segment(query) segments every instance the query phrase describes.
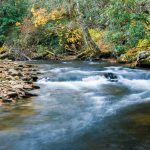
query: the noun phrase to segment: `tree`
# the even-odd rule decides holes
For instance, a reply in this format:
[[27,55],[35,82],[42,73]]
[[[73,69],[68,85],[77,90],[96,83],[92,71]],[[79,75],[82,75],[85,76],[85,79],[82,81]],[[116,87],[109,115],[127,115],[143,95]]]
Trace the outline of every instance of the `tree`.
[[68,10],[70,15],[70,19],[75,20],[77,24],[78,24],[82,31],[83,36],[85,45],[85,51],[78,55],[78,58],[83,57],[88,55],[88,57],[92,57],[96,55],[99,55],[100,54],[100,50],[98,46],[96,44],[92,39],[89,33],[88,27],[84,19],[84,15],[82,11],[81,13],[81,9],[80,2],[77,0],[68,0]]
[[25,0],[7,0],[3,1],[1,0],[0,11],[0,45],[2,46],[9,34],[15,30],[15,27],[16,23],[21,21],[23,17],[26,13],[27,7],[27,1]]

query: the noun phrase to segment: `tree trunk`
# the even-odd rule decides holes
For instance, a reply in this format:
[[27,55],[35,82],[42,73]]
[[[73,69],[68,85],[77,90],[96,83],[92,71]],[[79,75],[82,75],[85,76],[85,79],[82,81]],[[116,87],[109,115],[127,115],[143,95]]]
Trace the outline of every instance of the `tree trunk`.
[[83,15],[80,10],[80,8],[79,1],[77,0],[73,0],[75,5],[75,9],[77,16],[77,20],[82,30],[83,35],[85,44],[86,44],[86,48],[91,50],[94,51],[95,54],[100,54],[100,50],[98,46],[96,44],[92,39],[88,30],[88,28],[85,23],[83,16]]

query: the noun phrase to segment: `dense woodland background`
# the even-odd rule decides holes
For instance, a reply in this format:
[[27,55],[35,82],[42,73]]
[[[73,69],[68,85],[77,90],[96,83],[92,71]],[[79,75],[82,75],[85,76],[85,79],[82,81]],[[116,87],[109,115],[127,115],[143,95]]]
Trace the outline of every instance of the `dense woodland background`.
[[113,57],[122,62],[134,62],[137,58],[137,54],[141,51],[150,51],[150,0],[79,0],[0,0],[0,53],[2,58],[9,55],[9,57],[15,58],[16,60],[35,59],[77,59],[95,59]]

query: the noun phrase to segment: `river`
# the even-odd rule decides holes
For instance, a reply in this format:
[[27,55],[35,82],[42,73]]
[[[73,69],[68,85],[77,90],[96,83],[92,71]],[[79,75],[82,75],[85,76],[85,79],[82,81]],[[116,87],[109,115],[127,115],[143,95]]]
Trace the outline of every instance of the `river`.
[[[101,62],[81,62],[77,61],[71,62],[48,62],[43,61],[39,62],[35,62],[43,75],[39,75],[39,79],[36,84],[40,86],[40,90],[32,91],[39,94],[39,96],[21,101],[16,105],[3,105],[0,109],[0,150],[150,150],[150,70],[130,69],[118,66],[116,64],[112,64]],[[102,75],[112,72],[118,76],[118,82],[111,82]]]

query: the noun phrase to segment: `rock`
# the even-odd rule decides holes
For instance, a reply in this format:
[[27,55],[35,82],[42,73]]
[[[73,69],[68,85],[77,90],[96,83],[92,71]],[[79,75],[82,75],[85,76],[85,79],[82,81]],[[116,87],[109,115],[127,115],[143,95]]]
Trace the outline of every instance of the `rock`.
[[13,76],[17,76],[18,75],[18,71],[17,71],[14,69],[10,69],[9,68],[8,73]]
[[143,51],[139,53],[137,57],[137,66],[142,67],[150,67],[150,51]]
[[10,99],[2,99],[2,102],[5,103],[12,103],[14,101]]
[[36,89],[40,89],[40,87],[36,85],[33,85],[33,88]]
[[26,83],[23,87],[23,89],[33,90],[31,89],[33,89],[33,85],[27,84]]
[[38,75],[37,74],[37,72],[33,72],[33,70],[30,74],[34,76]]
[[11,98],[17,97],[19,95],[15,92],[10,92],[6,94]]
[[[41,72],[37,72],[37,75],[41,75],[42,73]],[[43,74],[44,74],[44,73],[43,72]]]
[[39,95],[38,94],[30,92],[25,92],[25,96],[26,98],[30,97],[34,97]]
[[117,75],[116,75],[112,73],[105,73],[104,76],[106,78],[110,81],[113,82],[117,82],[118,80],[118,79]]
[[27,76],[23,76],[21,79],[24,81],[31,81],[33,79],[31,77]]
[[19,68],[23,68],[24,66],[21,64],[18,65]]
[[37,96],[37,94],[31,93],[27,93],[30,91],[34,89],[39,89],[39,87],[38,86],[34,86],[33,82],[37,80],[37,68],[34,68],[33,65],[29,64],[30,65],[20,62],[16,62],[5,60],[0,60],[0,105],[2,105],[5,103],[11,103],[21,99],[33,96]]
[[18,85],[14,85],[13,88],[16,89],[23,89],[23,85],[21,84],[16,84]]
[[38,77],[36,76],[32,76],[32,79],[35,83],[38,79]]
[[26,64],[25,67],[30,68],[34,67],[33,66],[32,64]]

